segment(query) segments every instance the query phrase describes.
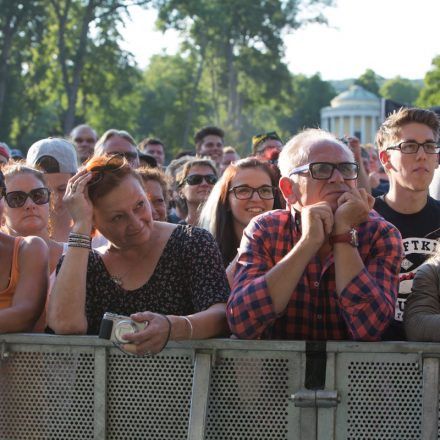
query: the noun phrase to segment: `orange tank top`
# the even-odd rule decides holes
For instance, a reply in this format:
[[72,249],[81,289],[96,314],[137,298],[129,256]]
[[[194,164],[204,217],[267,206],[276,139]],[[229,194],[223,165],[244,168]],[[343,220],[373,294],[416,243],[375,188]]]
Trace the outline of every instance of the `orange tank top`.
[[8,284],[7,288],[0,292],[0,309],[4,309],[10,307],[12,303],[12,299],[18,282],[19,274],[18,259],[20,243],[24,237],[16,237],[14,243],[12,261],[9,284]]

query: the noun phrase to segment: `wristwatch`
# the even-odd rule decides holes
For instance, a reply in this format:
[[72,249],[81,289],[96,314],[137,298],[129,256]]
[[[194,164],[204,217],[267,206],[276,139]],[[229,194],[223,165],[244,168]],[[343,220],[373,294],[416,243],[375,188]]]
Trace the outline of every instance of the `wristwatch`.
[[330,244],[332,245],[335,243],[348,243],[354,247],[358,247],[359,245],[357,231],[355,228],[351,228],[347,233],[339,234],[330,236]]

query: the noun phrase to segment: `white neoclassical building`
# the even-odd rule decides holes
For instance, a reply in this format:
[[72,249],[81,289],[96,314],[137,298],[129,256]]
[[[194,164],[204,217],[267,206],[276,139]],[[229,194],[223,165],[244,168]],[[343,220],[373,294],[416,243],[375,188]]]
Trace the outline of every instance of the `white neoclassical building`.
[[357,85],[352,85],[349,89],[336,96],[331,102],[330,106],[321,109],[321,128],[333,133],[338,137],[342,137],[346,135],[353,135],[359,138],[362,143],[374,143],[375,135],[378,128],[381,122],[381,99],[372,93]]

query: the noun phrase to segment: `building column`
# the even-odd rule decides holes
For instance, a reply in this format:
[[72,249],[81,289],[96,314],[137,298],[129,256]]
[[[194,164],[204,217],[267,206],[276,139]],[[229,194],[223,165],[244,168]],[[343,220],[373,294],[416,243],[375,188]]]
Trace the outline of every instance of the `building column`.
[[361,137],[360,141],[362,144],[365,140],[365,115],[362,115],[361,118]]
[[349,133],[347,133],[351,136],[355,135],[354,134],[354,117],[355,116],[351,115],[349,121]]
[[375,144],[375,138],[377,130],[377,117],[373,115],[372,114],[371,121],[372,119],[371,126],[371,143]]
[[339,133],[338,137],[343,137],[344,135],[344,116],[339,116]]

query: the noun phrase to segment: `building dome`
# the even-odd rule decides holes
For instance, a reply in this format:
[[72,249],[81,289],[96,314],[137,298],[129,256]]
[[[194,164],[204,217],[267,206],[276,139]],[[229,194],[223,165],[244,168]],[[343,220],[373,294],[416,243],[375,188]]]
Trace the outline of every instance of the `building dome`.
[[321,109],[321,127],[334,133],[339,137],[347,135],[353,135],[359,138],[363,143],[370,142],[374,142],[375,134],[380,122],[381,108],[381,98],[370,92],[358,85],[351,85],[349,89],[341,93],[331,100],[331,105]]
[[334,98],[331,102],[331,107],[335,108],[337,107],[366,106],[370,106],[376,104],[380,105],[380,98],[358,85],[352,85],[349,89],[341,93]]

